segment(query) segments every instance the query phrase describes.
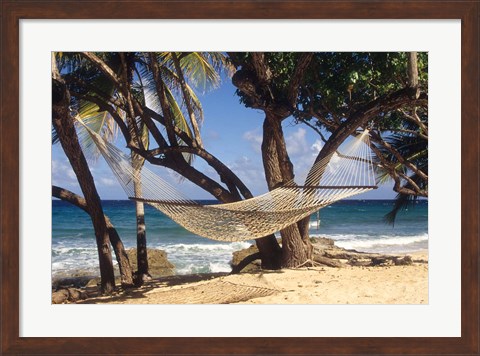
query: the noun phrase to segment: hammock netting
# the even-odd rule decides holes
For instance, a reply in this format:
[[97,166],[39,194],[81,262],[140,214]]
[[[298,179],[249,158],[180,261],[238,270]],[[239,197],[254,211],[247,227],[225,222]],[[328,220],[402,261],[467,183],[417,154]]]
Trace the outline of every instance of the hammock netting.
[[143,166],[86,126],[85,127],[121,185],[129,199],[145,202],[159,210],[176,222],[195,234],[217,241],[242,241],[263,237],[276,232],[339,200],[354,196],[376,188],[372,159],[368,143],[368,132],[366,131],[349,141],[342,153],[338,152],[314,164],[303,186],[296,185],[293,181],[260,196],[232,203],[209,205],[202,205],[188,198],[181,192],[145,166]]

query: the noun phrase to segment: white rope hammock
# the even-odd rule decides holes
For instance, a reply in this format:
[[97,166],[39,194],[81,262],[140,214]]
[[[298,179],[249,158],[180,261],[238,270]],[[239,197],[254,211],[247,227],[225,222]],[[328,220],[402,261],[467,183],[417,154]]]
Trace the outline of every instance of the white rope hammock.
[[186,197],[178,190],[144,166],[140,169],[135,169],[138,165],[127,155],[86,126],[79,120],[87,130],[124,190],[130,199],[144,202],[154,207],[190,231],[200,236],[219,241],[242,241],[263,237],[276,232],[308,216],[333,202],[377,188],[368,143],[368,132],[366,131],[350,141],[343,154],[336,153],[332,156],[316,163],[312,168],[304,186],[297,186],[293,181],[281,187],[259,196],[249,199],[232,203],[212,205],[202,205]]

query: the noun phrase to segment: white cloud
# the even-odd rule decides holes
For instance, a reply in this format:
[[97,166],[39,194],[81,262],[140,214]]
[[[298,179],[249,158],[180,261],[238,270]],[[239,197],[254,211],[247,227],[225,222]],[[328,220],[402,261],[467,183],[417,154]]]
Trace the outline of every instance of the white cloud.
[[[287,129],[288,133],[285,133],[285,140],[289,157],[293,164],[296,178],[295,179],[299,184],[303,183],[309,170],[312,166],[316,157],[323,146],[323,142],[318,138],[313,144],[308,139],[307,130],[302,127],[296,127],[292,129]],[[260,159],[255,164],[246,157],[240,157],[228,166],[249,186],[255,187],[265,193],[266,186],[263,165]],[[245,132],[242,137],[249,142],[256,153],[261,153],[262,133],[260,128]]]
[[246,156],[241,156],[236,159],[227,166],[242,180],[242,181],[253,194],[257,195],[261,193],[265,193],[267,190],[266,180],[262,163],[260,159],[253,160]]
[[119,184],[115,179],[105,177],[101,177],[100,179],[99,177],[99,183],[104,186],[115,186]]
[[317,139],[314,144],[312,144],[310,148],[314,155],[317,156],[320,151],[321,150],[323,146],[323,142],[322,141]]
[[[244,155],[234,159],[232,162],[224,162],[227,166],[246,186],[252,193],[254,195],[265,193],[267,191],[267,187],[263,167],[260,156],[255,156],[252,158]],[[217,182],[219,181],[218,175],[212,167],[208,166],[202,172]]]
[[261,151],[261,146],[263,139],[262,134],[259,129],[258,127],[257,129],[249,131],[247,131],[242,135],[243,139],[249,142],[250,142],[251,146],[256,153],[260,153]]
[[77,179],[75,174],[69,163],[65,160],[52,160],[52,184],[60,186],[71,185],[77,183]]
[[74,169],[70,169],[66,171],[66,174],[70,179],[75,180],[77,179],[76,175],[73,170]]
[[308,153],[309,147],[306,136],[306,131],[304,128],[300,127],[298,130],[286,136],[285,140],[286,142],[288,152],[291,157]]

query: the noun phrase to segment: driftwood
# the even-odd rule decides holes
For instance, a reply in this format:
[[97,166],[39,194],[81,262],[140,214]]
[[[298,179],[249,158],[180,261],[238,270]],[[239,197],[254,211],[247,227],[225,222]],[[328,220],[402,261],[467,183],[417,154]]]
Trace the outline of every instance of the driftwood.
[[[313,260],[316,264],[329,267],[341,268],[347,266],[377,266],[410,265],[414,262],[419,263],[426,263],[426,261],[420,260],[414,260],[409,256],[404,256],[386,255],[375,253],[365,253],[354,250],[348,250],[335,246],[333,240],[326,238],[312,238],[312,244],[314,248]],[[247,249],[241,250],[234,253],[234,257],[232,261],[232,273],[247,272],[253,272],[261,270],[258,251],[257,247],[253,245]]]
[[324,266],[340,268],[345,266],[345,264],[337,260],[333,259],[323,256],[317,255],[319,254],[314,254],[314,258],[313,260],[317,263]]

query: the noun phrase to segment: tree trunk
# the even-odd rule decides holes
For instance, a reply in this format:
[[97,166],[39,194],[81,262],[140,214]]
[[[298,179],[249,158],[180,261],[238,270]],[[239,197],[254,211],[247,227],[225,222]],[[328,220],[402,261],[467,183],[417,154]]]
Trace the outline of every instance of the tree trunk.
[[[408,81],[408,87],[413,88],[417,88],[419,83],[418,76],[418,69],[417,52],[409,52],[408,55],[408,65],[407,69]],[[416,94],[417,98],[419,97]]]
[[[148,262],[147,248],[146,231],[144,207],[144,203],[139,201],[135,201],[136,213],[137,239],[137,264],[138,268],[137,275],[137,284],[141,284],[145,280],[150,278]],[[142,196],[142,190],[141,179],[140,181],[142,167],[144,162],[143,158],[132,151],[131,154],[134,171],[134,190],[135,196],[140,197]]]
[[281,268],[281,262],[282,250],[280,247],[274,234],[272,234],[265,237],[256,239],[256,245],[260,253],[261,265],[263,269],[272,270],[276,270]]
[[[294,179],[293,167],[289,158],[286,148],[283,132],[281,125],[281,120],[276,117],[271,113],[267,113],[267,117],[264,121],[263,130],[262,156],[266,178],[269,190],[272,190]],[[302,236],[302,235],[296,223],[280,231],[282,239],[282,256],[281,260],[282,266],[287,268],[296,267],[304,264],[312,258],[313,248],[309,239]]]
[[[104,216],[109,236],[110,242],[114,250],[119,267],[122,286],[127,287],[133,286],[133,278],[132,269],[126,251],[117,231],[106,214]],[[55,186],[52,186],[52,196],[70,203],[85,211],[85,212],[90,215],[86,200],[74,193],[66,189]]]
[[88,206],[95,233],[99,259],[101,282],[101,293],[111,293],[114,289],[115,285],[113,265],[109,241],[109,236],[100,199],[96,190],[95,184],[87,163],[80,146],[73,122],[69,112],[70,99],[70,95],[63,81],[58,74],[54,70],[52,84],[53,88],[52,93],[52,123],[57,133],[63,149],[77,177],[80,186]]
[[117,231],[107,216],[105,216],[105,220],[109,236],[110,242],[113,248],[119,267],[121,279],[121,285],[124,287],[130,287],[134,286],[134,283],[132,269],[127,253],[123,244]]

